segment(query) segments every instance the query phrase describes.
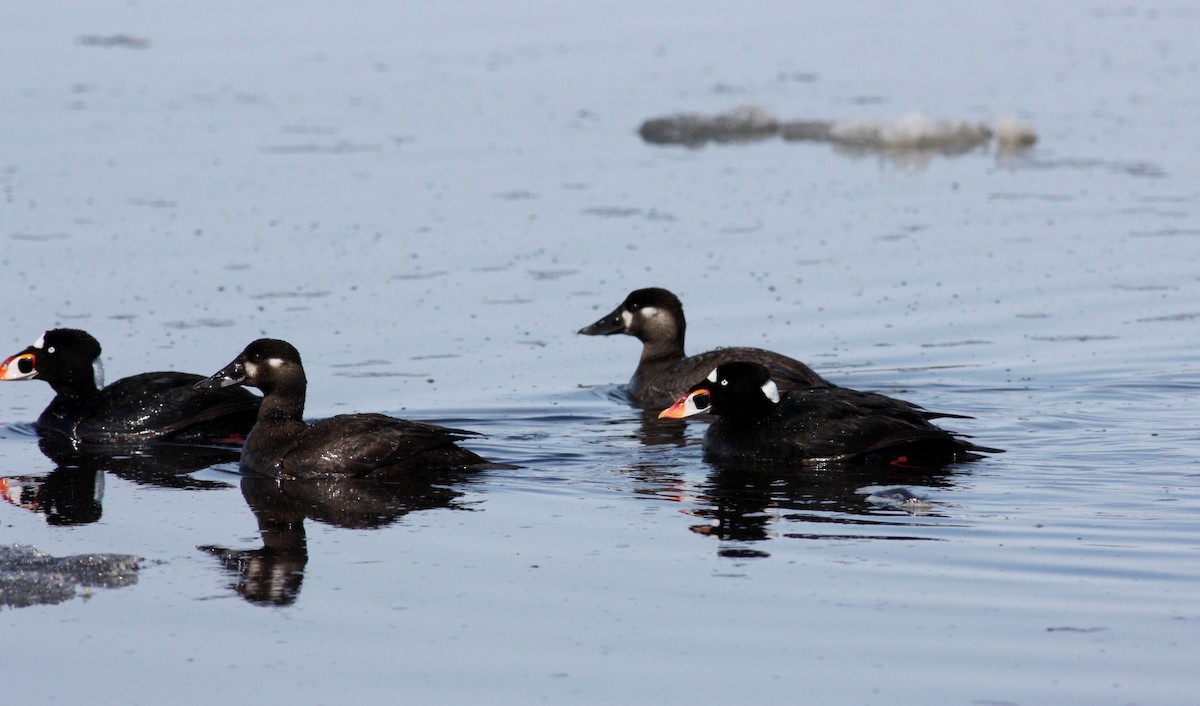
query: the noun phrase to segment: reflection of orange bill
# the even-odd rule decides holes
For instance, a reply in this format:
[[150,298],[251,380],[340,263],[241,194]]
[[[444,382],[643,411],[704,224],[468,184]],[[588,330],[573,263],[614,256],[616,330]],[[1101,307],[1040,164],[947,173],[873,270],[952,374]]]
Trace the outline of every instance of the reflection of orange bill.
[[22,497],[27,494],[23,492],[28,486],[18,478],[0,478],[0,498],[12,505],[35,511],[38,509],[39,505],[36,493],[29,493],[33,497],[32,501]]

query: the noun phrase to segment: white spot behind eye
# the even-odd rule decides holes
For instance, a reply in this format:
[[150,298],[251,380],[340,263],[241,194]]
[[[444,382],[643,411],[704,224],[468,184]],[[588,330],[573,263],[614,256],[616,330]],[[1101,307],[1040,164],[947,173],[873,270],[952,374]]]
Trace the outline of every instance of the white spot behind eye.
[[644,317],[649,318],[657,315],[659,311],[656,307],[645,307],[641,310]]
[[40,349],[45,349],[44,333],[42,337],[41,335],[32,345],[33,348]]
[[717,370],[714,368],[706,378],[709,382],[713,382],[713,383],[717,382]]
[[764,394],[771,402],[776,403],[780,402],[780,395],[776,383],[772,380],[767,380],[761,387]]
[[105,377],[103,365],[100,358],[95,358],[92,365],[95,384],[98,390],[104,388],[104,381]]
[[628,330],[632,323],[633,317],[632,313],[627,310],[621,311],[621,318],[624,324],[625,329]]
[[278,368],[282,367],[285,363],[283,359],[272,357],[274,358],[269,358],[266,362],[270,367],[274,368]]

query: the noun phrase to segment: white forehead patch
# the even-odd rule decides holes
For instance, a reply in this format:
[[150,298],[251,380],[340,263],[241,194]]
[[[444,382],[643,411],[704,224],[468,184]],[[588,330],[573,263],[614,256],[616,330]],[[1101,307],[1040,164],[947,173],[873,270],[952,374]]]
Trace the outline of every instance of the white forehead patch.
[[710,382],[716,383],[718,379],[717,370],[714,368],[707,377],[706,379]]
[[624,327],[628,330],[632,323],[633,317],[632,313],[627,310],[623,310],[621,313],[621,318],[624,324]]
[[645,307],[641,310],[644,317],[649,318],[656,316],[660,311],[655,307]]
[[33,348],[40,349],[44,349],[45,347],[44,334],[38,338],[32,345]]
[[764,394],[771,402],[776,403],[780,402],[780,395],[776,384],[773,380],[769,380],[761,386],[761,388]]

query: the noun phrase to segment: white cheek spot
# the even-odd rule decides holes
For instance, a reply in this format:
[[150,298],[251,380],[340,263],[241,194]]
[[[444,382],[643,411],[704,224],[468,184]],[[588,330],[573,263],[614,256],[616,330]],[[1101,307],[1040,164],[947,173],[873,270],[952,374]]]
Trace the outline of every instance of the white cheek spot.
[[104,382],[105,378],[103,365],[100,358],[95,358],[92,364],[94,379],[97,389],[102,389],[104,386]]
[[45,349],[44,333],[43,336],[39,337],[32,345],[33,348],[40,349]]
[[623,322],[625,330],[628,330],[632,323],[633,318],[633,314],[627,310],[621,311],[621,318]]
[[776,384],[773,380],[769,380],[761,386],[761,388],[764,394],[771,402],[776,403],[780,402],[780,395]]
[[254,377],[257,373],[257,364],[247,361],[243,366],[247,377]]
[[659,311],[656,307],[645,307],[641,310],[644,318],[650,318],[654,317],[658,315]]
[[270,358],[265,362],[272,368],[278,369],[284,365],[285,361],[279,358]]
[[706,378],[710,382],[717,383],[717,370],[714,368]]

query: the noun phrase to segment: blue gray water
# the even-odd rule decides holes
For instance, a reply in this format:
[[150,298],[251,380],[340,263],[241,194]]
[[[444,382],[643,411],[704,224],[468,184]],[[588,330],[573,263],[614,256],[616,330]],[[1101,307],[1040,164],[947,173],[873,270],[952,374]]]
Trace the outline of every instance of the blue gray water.
[[[290,339],[307,360],[310,416],[374,410],[484,431],[474,450],[520,468],[386,492],[366,487],[351,510],[307,490],[243,482],[231,460],[168,450],[117,458],[49,458],[27,430],[50,396],[41,382],[0,384],[0,469],[10,502],[0,506],[0,541],[34,546],[52,556],[105,553],[143,556],[138,582],[60,603],[0,611],[2,699],[14,703],[343,703],[362,700],[467,703],[658,703],[1189,704],[1196,698],[1200,613],[1197,319],[1200,315],[1200,128],[1200,9],[1191,4],[985,3],[555,3],[82,4],[8,7],[0,77],[1,352],[17,352],[50,326],[85,327],[102,341],[109,379],[158,368],[211,374],[260,334]],[[689,312],[689,350],[756,344],[803,358],[829,379],[976,418],[946,424],[1007,454],[905,479],[820,472],[745,478],[701,461],[702,423],[657,424],[613,398],[637,361],[636,341],[573,335],[642,285],[676,290]],[[900,155],[781,140],[693,147],[647,145],[636,132],[643,119],[682,112],[716,114],[751,103],[787,120],[890,120],[914,113],[973,122],[1011,115],[1034,125],[1040,139],[1030,151]]]

